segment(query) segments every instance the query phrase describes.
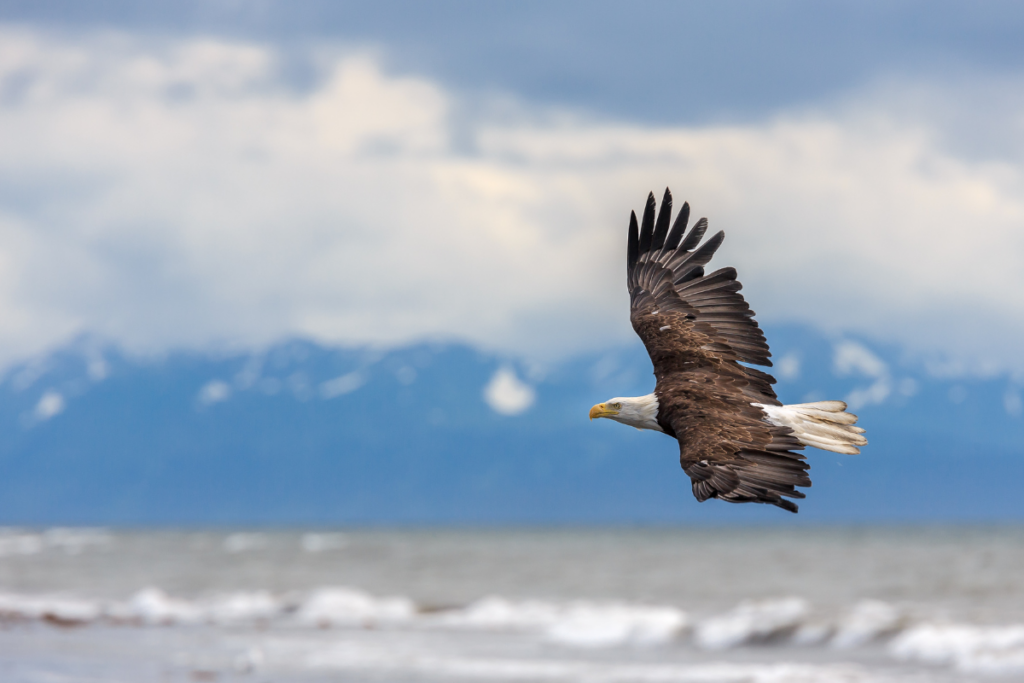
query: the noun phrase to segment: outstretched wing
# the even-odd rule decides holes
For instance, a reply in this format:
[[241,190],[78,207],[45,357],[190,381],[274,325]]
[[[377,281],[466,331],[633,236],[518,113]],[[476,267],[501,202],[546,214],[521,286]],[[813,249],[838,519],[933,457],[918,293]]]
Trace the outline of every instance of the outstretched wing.
[[685,203],[670,231],[672,197],[668,190],[656,219],[654,194],[649,195],[641,225],[632,214],[629,231],[627,276],[631,300],[631,323],[650,354],[657,380],[658,420],[665,432],[679,439],[681,465],[692,480],[694,495],[701,501],[714,497],[728,501],[769,503],[796,512],[797,506],[783,497],[804,498],[795,487],[811,485],[800,444],[787,428],[766,424],[762,410],[753,404],[780,405],[772,386],[773,376],[740,363],[771,366],[769,347],[740,291],[734,268],[723,268],[706,275],[704,269],[725,237],[721,231],[700,245],[708,225],[702,217],[687,234],[689,206]]

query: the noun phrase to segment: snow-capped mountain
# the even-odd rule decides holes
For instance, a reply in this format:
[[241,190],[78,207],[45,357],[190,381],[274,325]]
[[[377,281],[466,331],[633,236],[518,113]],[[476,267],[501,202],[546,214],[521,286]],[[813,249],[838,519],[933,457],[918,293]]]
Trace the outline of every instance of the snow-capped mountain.
[[653,386],[649,362],[640,344],[543,366],[504,359],[457,344],[422,344],[389,350],[327,348],[296,340],[256,353],[207,355],[181,352],[157,359],[133,357],[86,339],[7,371],[0,385],[0,523],[205,524],[264,523],[557,523],[590,522],[973,520],[1024,519],[1019,483],[1024,477],[1024,420],[1020,387],[1006,377],[949,377],[895,349],[846,338],[830,338],[802,327],[770,328],[780,398],[788,403],[827,398],[847,399],[865,427],[871,444],[857,457],[810,450],[813,484],[797,518],[763,506],[732,506],[715,501],[697,505],[678,463],[674,440],[604,421],[588,422],[588,407],[613,396],[646,394]]

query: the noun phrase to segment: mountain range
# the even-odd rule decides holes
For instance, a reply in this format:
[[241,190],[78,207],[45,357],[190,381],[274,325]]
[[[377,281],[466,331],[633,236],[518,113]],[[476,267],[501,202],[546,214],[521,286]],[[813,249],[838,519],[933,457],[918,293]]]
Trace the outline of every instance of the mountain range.
[[328,347],[295,339],[255,352],[178,352],[142,358],[86,337],[5,371],[0,387],[0,524],[207,525],[278,524],[282,525],[539,524],[983,522],[1024,519],[1024,420],[1020,388],[1008,376],[951,376],[900,349],[861,339],[831,336],[798,325],[767,328],[773,350],[779,397],[787,404],[828,398],[848,400],[871,443],[856,457],[808,449],[813,484],[798,516],[767,506],[696,503],[679,464],[675,440],[603,420],[587,421],[589,406],[612,397],[647,394],[653,386],[650,363],[640,343],[542,365],[499,356],[457,343],[421,343],[390,349]]

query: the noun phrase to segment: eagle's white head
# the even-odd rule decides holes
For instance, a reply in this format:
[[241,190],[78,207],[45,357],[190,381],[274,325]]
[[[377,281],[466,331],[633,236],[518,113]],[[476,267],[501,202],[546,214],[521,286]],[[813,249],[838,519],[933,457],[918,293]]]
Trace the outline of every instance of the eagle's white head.
[[617,397],[596,405],[591,408],[589,415],[591,419],[598,418],[606,418],[641,429],[663,431],[657,421],[659,402],[654,393],[639,397]]

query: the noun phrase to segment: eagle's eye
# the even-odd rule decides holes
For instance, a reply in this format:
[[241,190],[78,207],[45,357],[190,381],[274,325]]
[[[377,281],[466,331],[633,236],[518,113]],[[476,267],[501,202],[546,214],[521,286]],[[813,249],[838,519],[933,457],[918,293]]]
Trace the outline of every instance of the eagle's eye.
[[611,404],[611,407],[616,410],[620,410],[622,406],[622,404],[620,403],[615,403]]

